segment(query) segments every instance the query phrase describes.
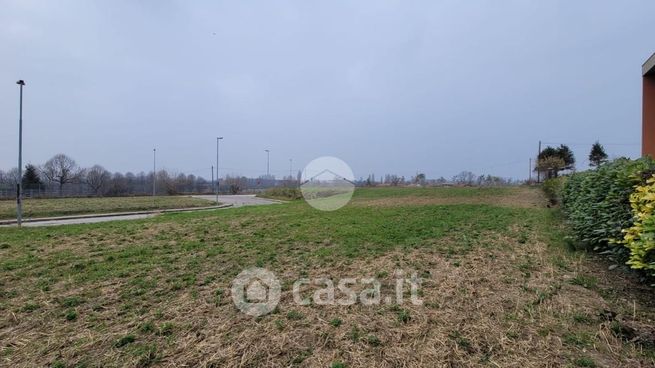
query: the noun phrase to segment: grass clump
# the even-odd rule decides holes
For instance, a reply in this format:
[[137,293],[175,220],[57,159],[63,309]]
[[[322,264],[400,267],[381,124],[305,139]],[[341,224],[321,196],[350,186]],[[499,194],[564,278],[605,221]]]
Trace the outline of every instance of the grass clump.
[[374,346],[376,347],[381,345],[381,341],[377,336],[373,335],[368,335],[367,340],[366,340],[369,345]]
[[578,274],[568,282],[572,283],[570,284],[581,286],[588,289],[592,289],[596,288],[598,282],[597,278],[593,276],[589,276]]
[[144,334],[154,333],[156,329],[155,326],[153,322],[147,321],[149,322],[146,322],[139,327],[139,331]]
[[72,296],[64,298],[60,302],[61,307],[73,308],[80,305],[84,303],[84,301],[81,297],[77,296]]
[[411,320],[411,317],[409,311],[405,309],[401,309],[397,311],[397,316],[399,321],[406,324],[407,323]]
[[330,321],[330,325],[334,327],[338,327],[341,326],[342,322],[342,320],[338,318],[334,318]]
[[357,326],[353,326],[351,329],[351,330],[348,335],[350,339],[354,342],[358,342],[362,337],[362,335],[361,331]]
[[293,310],[292,310],[288,312],[286,316],[288,320],[300,320],[304,318],[303,314],[297,311]]
[[575,366],[579,367],[594,368],[597,366],[595,362],[590,358],[588,357],[579,357],[574,360],[574,362]]
[[470,339],[462,335],[460,331],[452,331],[448,336],[456,343],[457,347],[465,351],[470,354],[474,353],[476,351],[475,350],[472,343]]
[[572,317],[572,318],[576,323],[585,324],[589,324],[593,322],[593,320],[589,315],[582,313],[574,313]]
[[587,347],[593,345],[593,340],[592,336],[587,333],[582,332],[580,333],[567,333],[563,336],[563,340],[565,344],[574,345],[580,347]]
[[169,336],[173,334],[174,330],[174,324],[170,322],[164,322],[166,323],[162,323],[159,327],[158,335],[167,336]]
[[72,309],[68,309],[70,310],[66,311],[65,315],[64,315],[66,320],[68,321],[72,321],[76,320],[78,315],[76,310]]
[[22,312],[29,313],[34,311],[40,308],[40,305],[36,303],[26,303],[21,309]]
[[132,343],[135,342],[136,338],[134,335],[130,334],[125,336],[124,336],[117,340],[114,344],[114,345],[116,348],[120,348],[127,345]]

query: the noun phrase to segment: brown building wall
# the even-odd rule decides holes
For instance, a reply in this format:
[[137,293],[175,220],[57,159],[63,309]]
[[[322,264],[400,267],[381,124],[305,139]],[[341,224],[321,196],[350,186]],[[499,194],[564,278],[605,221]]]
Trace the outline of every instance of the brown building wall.
[[642,137],[642,156],[650,155],[651,157],[655,158],[655,75],[647,75],[643,77],[643,108]]

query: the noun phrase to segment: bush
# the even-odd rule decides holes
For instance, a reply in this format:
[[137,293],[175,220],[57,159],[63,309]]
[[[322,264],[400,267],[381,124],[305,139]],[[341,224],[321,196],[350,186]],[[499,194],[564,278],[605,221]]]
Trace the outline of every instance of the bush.
[[635,186],[645,183],[645,178],[650,177],[655,167],[655,162],[649,158],[643,158],[636,160],[621,158],[600,166],[596,169],[573,174],[567,180],[562,191],[562,206],[574,233],[578,239],[588,246],[594,246],[607,247],[612,239],[622,239],[622,230],[631,227],[633,217],[630,202],[630,196],[633,192]]
[[284,187],[276,187],[274,188],[270,188],[257,195],[259,197],[276,199],[287,200],[294,200],[303,198],[300,189],[296,188]]
[[627,263],[634,269],[643,269],[655,276],[655,179],[655,175],[646,181],[645,185],[638,186],[635,191],[630,197],[630,201],[633,217],[633,223],[630,228],[623,230],[624,234],[623,239],[618,242],[630,249],[630,256]]
[[545,180],[542,185],[542,189],[547,197],[551,204],[557,204],[561,201],[561,197],[562,191],[567,177],[558,177]]

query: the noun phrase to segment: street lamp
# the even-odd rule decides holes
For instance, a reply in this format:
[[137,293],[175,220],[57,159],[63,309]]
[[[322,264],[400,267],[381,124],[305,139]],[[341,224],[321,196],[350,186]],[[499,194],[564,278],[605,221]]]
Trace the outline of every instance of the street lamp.
[[219,141],[223,139],[223,137],[217,137],[216,140],[216,189],[215,187],[216,193],[216,203],[218,206],[219,200],[218,198],[219,194]]
[[267,180],[270,176],[270,150],[266,149],[265,151],[267,154]]
[[23,94],[23,87],[25,86],[25,82],[22,80],[15,82],[20,86],[19,119],[19,141],[18,164],[18,171],[17,194],[17,222],[18,226],[22,226],[22,160],[22,116]]

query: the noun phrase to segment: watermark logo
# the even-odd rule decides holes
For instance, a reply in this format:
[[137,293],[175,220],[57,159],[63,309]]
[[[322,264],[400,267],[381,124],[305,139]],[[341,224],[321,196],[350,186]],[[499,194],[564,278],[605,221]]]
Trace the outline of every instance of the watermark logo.
[[350,167],[343,161],[335,157],[325,156],[313,160],[305,167],[302,173],[300,186],[301,192],[306,202],[316,209],[323,211],[332,211],[340,209],[350,201],[355,190],[354,175]]
[[243,271],[233,280],[231,290],[231,296],[236,307],[242,312],[255,317],[261,316],[272,312],[277,306],[280,300],[281,292],[281,287],[279,281],[273,273],[263,268],[250,268]]
[[[401,270],[394,271],[395,283],[383,293],[382,283],[378,279],[369,277],[357,278],[352,277],[336,279],[325,277],[312,279],[308,278],[299,279],[294,282],[292,288],[293,302],[299,306],[318,305],[336,305],[347,306],[359,303],[366,306],[385,304],[401,305],[408,302],[414,305],[422,305],[423,301],[420,297],[420,288],[422,280],[414,273],[407,275]],[[247,314],[256,317],[271,313],[277,306],[280,300],[281,289],[279,281],[272,272],[261,268],[251,268],[241,272],[232,282],[232,298],[238,309]]]

